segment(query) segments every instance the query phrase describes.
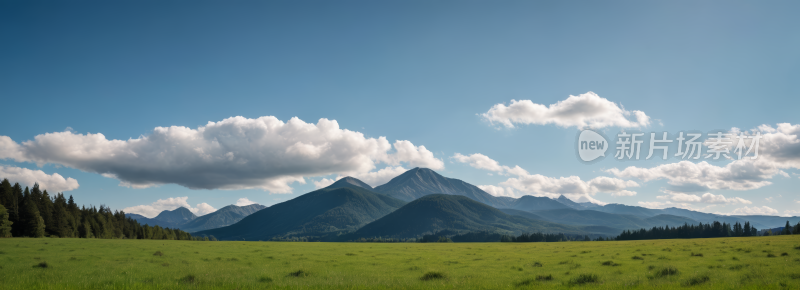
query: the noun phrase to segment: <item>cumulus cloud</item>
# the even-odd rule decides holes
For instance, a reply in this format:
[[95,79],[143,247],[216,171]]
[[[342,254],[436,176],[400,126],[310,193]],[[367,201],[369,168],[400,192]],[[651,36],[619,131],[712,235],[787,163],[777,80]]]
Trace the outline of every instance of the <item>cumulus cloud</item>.
[[482,154],[477,153],[469,155],[456,153],[450,158],[461,163],[466,163],[475,168],[496,172],[511,177],[497,186],[491,185],[484,185],[478,186],[492,195],[516,197],[516,192],[526,195],[544,196],[556,198],[562,195],[574,200],[587,200],[597,203],[602,203],[591,197],[599,192],[609,193],[613,196],[632,196],[637,194],[625,188],[638,187],[638,183],[610,177],[598,177],[588,181],[581,180],[580,177],[574,176],[555,178],[537,174],[532,174],[518,166],[512,167],[501,165],[496,161]]
[[717,204],[752,204],[752,202],[739,197],[735,197],[727,198],[722,195],[716,195],[709,193],[705,193],[701,196],[691,194],[681,193],[670,193],[669,195],[657,196],[658,199],[667,200],[680,203],[694,203]]
[[646,182],[659,179],[666,179],[671,186],[668,191],[677,192],[693,192],[724,189],[739,190],[748,190],[760,188],[772,184],[768,180],[782,171],[766,163],[750,160],[736,160],[724,166],[712,165],[705,161],[694,163],[687,161],[659,165],[652,168],[643,168],[631,166],[621,170],[613,168],[606,171],[620,178],[636,178]]
[[196,215],[201,216],[216,211],[216,209],[206,203],[197,204],[195,207],[191,207],[187,201],[189,196],[185,196],[183,197],[173,197],[165,199],[160,199],[148,205],[140,205],[129,207],[122,209],[126,213],[135,213],[150,218],[154,218],[160,213],[165,210],[173,210],[183,206],[188,209]]
[[534,124],[539,125],[554,124],[561,127],[594,128],[601,128],[614,126],[626,128],[635,127],[647,127],[650,123],[650,117],[643,112],[635,110],[631,111],[625,110],[622,106],[603,98],[592,92],[588,92],[577,96],[570,96],[565,100],[549,106],[535,103],[530,100],[512,100],[508,107],[504,104],[496,104],[487,112],[480,115],[486,120],[492,123],[499,123],[512,129],[515,124]]
[[750,207],[744,206],[746,207],[738,208],[727,215],[778,215],[779,213],[778,211],[767,206],[758,207],[756,206]]
[[256,204],[256,202],[250,200],[246,197],[244,197],[239,199],[238,199],[236,203],[234,204],[237,206],[245,206],[253,204]]
[[316,189],[324,188],[331,185],[332,184],[340,178],[333,179],[325,178],[320,179],[322,180],[317,181],[313,181],[313,185],[314,184]]
[[800,215],[800,210],[785,210],[783,216],[787,217],[791,217]]
[[474,168],[481,169],[498,172],[502,172],[506,169],[496,161],[483,154],[477,153],[467,156],[463,155],[459,153],[455,153],[451,158],[461,163],[467,163]]
[[390,144],[385,137],[367,138],[361,133],[340,128],[335,120],[321,119],[315,124],[305,122],[295,117],[286,122],[268,116],[255,119],[234,117],[195,128],[175,126],[155,128],[152,134],[129,140],[109,140],[102,134],[77,134],[69,131],[43,134],[20,144],[5,136],[0,136],[0,159],[11,159],[21,162],[34,162],[40,165],[51,163],[96,173],[119,180],[122,186],[141,188],[165,184],[176,184],[193,189],[235,189],[258,188],[274,193],[291,193],[291,182],[305,183],[305,177],[323,176],[337,174],[367,173],[376,168],[376,164],[384,163],[391,166],[407,165],[443,169],[444,163],[423,146],[414,146],[410,141],[400,140]]
[[512,198],[516,197],[516,195],[511,188],[506,188],[498,186],[490,185],[478,185],[477,187],[494,196],[499,196],[512,197]]
[[[779,123],[775,128],[765,124],[749,132],[741,132],[749,136],[760,134],[762,139],[759,142],[759,147],[757,160],[763,163],[767,163],[772,166],[785,169],[788,168],[800,169],[800,124]],[[731,132],[736,133],[735,127]],[[754,156],[751,152],[750,156]],[[735,147],[735,144],[730,145]]]
[[666,204],[662,202],[649,202],[639,201],[638,204],[643,207],[655,209],[661,209],[666,207]]
[[70,191],[79,188],[79,184],[78,181],[72,178],[65,178],[58,173],[48,174],[40,170],[33,170],[12,166],[6,166],[0,165],[0,180],[7,179],[12,183],[18,183],[23,186],[31,187],[36,183],[38,183],[41,189],[46,190],[51,193]]

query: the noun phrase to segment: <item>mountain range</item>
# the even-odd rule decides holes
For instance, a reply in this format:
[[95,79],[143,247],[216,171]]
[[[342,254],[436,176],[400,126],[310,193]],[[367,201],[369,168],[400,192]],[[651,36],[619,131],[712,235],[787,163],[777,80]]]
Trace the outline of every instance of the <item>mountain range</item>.
[[222,227],[234,224],[238,222],[247,216],[267,207],[257,204],[250,204],[252,205],[242,206],[230,205],[222,208],[214,212],[198,217],[188,209],[184,207],[180,207],[176,209],[163,211],[153,218],[148,218],[138,214],[129,213],[124,215],[137,221],[143,225],[177,228],[189,232],[193,232]]
[[238,222],[222,226],[229,221],[217,223],[205,230],[192,224],[206,217],[194,218],[183,210],[164,213],[162,220],[174,222],[189,221],[183,224],[200,236],[213,236],[222,240],[291,240],[344,241],[378,237],[403,239],[414,238],[438,232],[460,233],[474,231],[486,231],[505,234],[515,234],[536,232],[599,236],[615,236],[624,230],[714,222],[739,223],[749,222],[758,229],[784,225],[787,220],[794,224],[800,221],[799,217],[749,216],[728,216],[704,213],[678,208],[655,209],[617,204],[602,205],[586,202],[575,202],[563,196],[553,199],[547,197],[525,196],[520,198],[496,197],[467,182],[445,177],[428,168],[414,168],[377,187],[373,187],[353,177],[342,178],[329,186],[263,209],[242,218]]

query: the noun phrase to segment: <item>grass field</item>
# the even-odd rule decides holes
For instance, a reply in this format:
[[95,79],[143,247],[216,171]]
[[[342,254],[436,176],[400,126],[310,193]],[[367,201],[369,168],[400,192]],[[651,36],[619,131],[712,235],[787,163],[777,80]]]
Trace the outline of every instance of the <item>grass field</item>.
[[364,243],[217,242],[26,238],[0,239],[0,289],[261,289],[265,288],[312,289],[524,289],[532,288],[657,289],[800,289],[800,236],[604,242],[510,243],[398,243],[394,244]]

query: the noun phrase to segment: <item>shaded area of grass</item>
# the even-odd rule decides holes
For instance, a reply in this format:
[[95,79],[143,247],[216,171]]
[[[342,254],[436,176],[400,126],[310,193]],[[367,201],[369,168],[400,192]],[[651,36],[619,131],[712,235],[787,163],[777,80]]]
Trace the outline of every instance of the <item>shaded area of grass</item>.
[[571,279],[568,284],[571,285],[580,285],[590,283],[595,283],[599,282],[599,276],[594,274],[581,274],[576,277]]
[[707,282],[710,281],[710,277],[706,274],[702,274],[691,278],[682,282],[681,285],[686,287],[699,285]]
[[189,274],[180,279],[180,282],[187,284],[194,284],[197,282],[197,278],[195,275],[191,274]]
[[289,273],[288,276],[291,277],[306,277],[310,275],[308,272],[301,269],[294,272]]
[[679,274],[679,270],[675,267],[671,266],[666,266],[656,271],[653,275],[655,278],[659,278],[672,276],[677,275]]
[[434,280],[445,279],[446,277],[444,273],[432,271],[424,274],[424,275],[419,279],[425,281]]

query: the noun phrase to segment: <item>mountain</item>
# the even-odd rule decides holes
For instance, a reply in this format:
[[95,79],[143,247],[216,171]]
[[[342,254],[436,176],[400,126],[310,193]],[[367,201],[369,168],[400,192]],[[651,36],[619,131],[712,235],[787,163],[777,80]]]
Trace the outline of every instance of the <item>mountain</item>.
[[542,221],[534,220],[520,216],[507,214],[497,209],[464,196],[441,194],[430,194],[419,198],[407,204],[393,212],[375,221],[364,226],[352,235],[356,238],[365,237],[415,238],[425,234],[437,232],[444,230],[457,231],[491,231],[505,233],[540,232],[553,233],[581,233],[581,229]]
[[327,187],[325,187],[331,189],[335,188],[339,188],[348,187],[350,188],[354,187],[366,189],[371,191],[375,190],[369,185],[356,178],[350,177],[349,176],[340,179]]
[[555,200],[571,208],[580,210],[593,208],[600,207],[600,205],[589,202],[578,203],[571,200],[563,195],[561,195],[560,197]]
[[167,210],[163,211],[156,217],[151,219],[138,214],[125,214],[125,216],[133,219],[143,225],[156,226],[172,228],[177,228],[186,223],[198,217],[184,207],[180,207],[172,211]]
[[489,194],[475,186],[460,180],[456,179],[447,178],[427,168],[414,168],[394,178],[385,184],[374,188],[375,192],[386,194],[404,201],[412,201],[427,195],[434,194],[460,195],[491,206],[500,207],[506,207],[508,199],[498,198]]
[[199,236],[213,236],[222,240],[260,240],[283,239],[303,237],[313,240],[328,240],[333,239],[339,234],[354,231],[362,226],[386,215],[404,205],[403,201],[359,187],[343,187],[339,188],[324,188],[300,196],[288,201],[271,206],[250,215],[232,225],[216,229],[201,231],[193,234]]
[[554,210],[536,211],[532,212],[547,221],[568,225],[601,226],[618,229],[618,233],[624,230],[633,230],[658,226],[662,227],[666,225],[674,227],[682,225],[685,223],[692,224],[697,224],[698,222],[688,218],[663,214],[652,217],[644,218],[635,215],[615,214],[591,210],[559,209]]
[[514,201],[509,207],[513,209],[529,211],[551,210],[556,209],[569,209],[571,208],[557,201],[547,197],[540,197],[525,195]]
[[528,211],[519,210],[506,208],[499,209],[499,210],[509,215],[513,215],[520,216],[533,220],[541,220],[543,221],[547,219],[535,214]]
[[160,221],[173,224],[179,225],[188,222],[197,218],[197,216],[191,212],[191,211],[184,207],[180,207],[171,211],[166,211],[168,210],[163,211],[157,216],[153,219]]
[[222,208],[216,211],[197,218],[179,226],[183,230],[189,232],[195,232],[205,230],[218,228],[231,225],[260,210],[266,208],[265,206],[257,204],[250,204],[252,205],[242,206],[230,205]]
[[607,205],[600,207],[595,208],[594,210],[600,211],[608,213],[633,215],[638,216],[644,218],[655,216],[664,212],[656,209],[650,209],[642,207],[636,206],[631,206],[619,204],[607,204]]

